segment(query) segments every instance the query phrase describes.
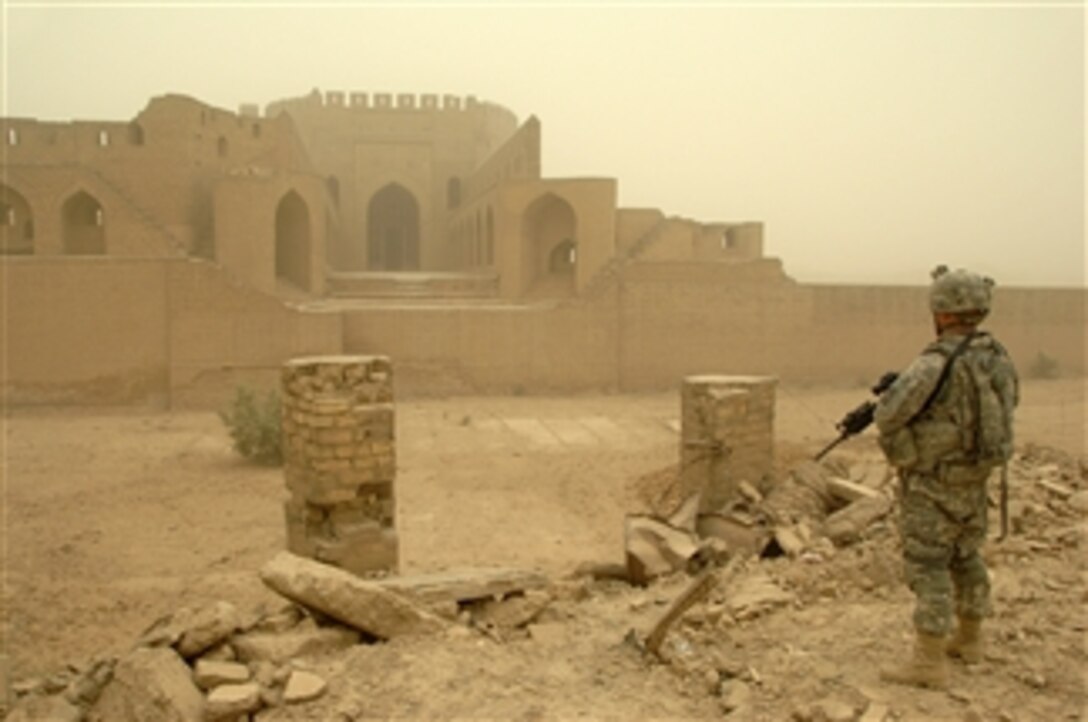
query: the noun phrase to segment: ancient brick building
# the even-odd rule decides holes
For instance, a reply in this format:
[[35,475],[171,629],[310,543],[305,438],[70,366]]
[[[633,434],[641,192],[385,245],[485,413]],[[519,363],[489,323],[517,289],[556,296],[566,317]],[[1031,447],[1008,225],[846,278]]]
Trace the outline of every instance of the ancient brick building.
[[[866,388],[879,374],[911,359],[930,334],[924,283],[914,287],[804,285],[787,276],[780,260],[764,256],[761,222],[704,222],[668,215],[660,209],[618,207],[616,178],[544,178],[541,173],[541,122],[470,97],[317,91],[302,97],[226,111],[177,94],[156,97],[131,120],[55,122],[0,118],[0,308],[5,352],[0,396],[8,402],[143,401],[203,405],[220,402],[240,382],[276,386],[282,362],[297,355],[352,354],[389,356],[398,369],[399,393],[673,389],[687,374],[774,375],[785,381],[844,381]],[[1044,353],[1069,374],[1084,371],[1085,290],[999,288],[992,323],[1022,365]]]

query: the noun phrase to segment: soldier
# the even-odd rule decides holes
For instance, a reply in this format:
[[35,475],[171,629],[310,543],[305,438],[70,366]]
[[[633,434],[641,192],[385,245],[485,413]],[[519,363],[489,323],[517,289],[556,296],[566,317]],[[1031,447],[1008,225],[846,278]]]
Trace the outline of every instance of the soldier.
[[[987,570],[979,552],[986,536],[987,482],[993,468],[1006,463],[1012,452],[1012,416],[1018,401],[1018,377],[1006,350],[991,336],[977,327],[990,311],[992,280],[964,270],[950,271],[944,265],[935,269],[929,296],[937,339],[918,356],[879,400],[874,415],[881,447],[899,476],[900,528],[906,579],[917,600],[913,615],[916,638],[913,656],[902,666],[881,671],[882,680],[924,687],[943,688],[948,685],[948,656],[955,656],[967,663],[977,663],[982,657],[981,624],[989,612],[990,583]],[[954,611],[958,623],[953,638],[947,642]]]

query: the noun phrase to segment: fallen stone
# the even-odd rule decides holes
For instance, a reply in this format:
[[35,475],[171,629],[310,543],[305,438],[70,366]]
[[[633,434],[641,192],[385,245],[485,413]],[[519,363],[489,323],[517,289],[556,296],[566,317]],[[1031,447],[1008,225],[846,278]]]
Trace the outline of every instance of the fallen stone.
[[727,713],[733,712],[743,707],[749,703],[752,696],[752,692],[750,686],[745,682],[735,679],[731,679],[723,682],[721,686],[720,705],[723,711]]
[[74,705],[85,707],[91,706],[99,697],[102,691],[112,678],[115,664],[115,659],[95,661],[70,682],[64,692],[65,698]]
[[430,604],[454,602],[466,602],[479,599],[499,598],[530,589],[542,589],[548,586],[548,578],[537,572],[505,568],[479,569],[465,568],[427,574],[398,576],[374,582],[377,586]]
[[323,694],[327,688],[326,680],[315,674],[300,670],[295,670],[290,674],[283,691],[283,703],[288,704],[294,704],[309,701],[315,699]]
[[850,705],[840,700],[834,699],[826,699],[818,702],[813,705],[810,711],[810,719],[814,722],[853,722],[856,715],[855,709]]
[[188,621],[177,642],[176,647],[179,653],[187,659],[194,657],[225,640],[241,627],[241,619],[237,609],[230,602],[219,601],[212,604],[199,608]]
[[684,568],[699,549],[694,534],[685,530],[675,528],[664,522],[650,517],[631,515],[625,519],[625,541],[626,559],[629,579],[635,584],[645,584],[653,578]]
[[1039,479],[1036,483],[1042,488],[1048,492],[1062,499],[1069,499],[1074,493],[1073,489],[1061,483],[1047,479]]
[[154,648],[139,648],[117,662],[112,679],[89,712],[90,722],[117,722],[121,720],[154,720],[158,722],[203,722],[204,697],[192,681],[190,669],[172,648],[158,647]]
[[886,722],[888,717],[889,709],[888,705],[882,703],[870,702],[858,722]]
[[692,494],[669,515],[667,521],[670,526],[695,534],[696,520],[698,514],[702,496],[701,494]]
[[741,480],[738,485],[738,490],[743,497],[753,504],[760,504],[763,500],[763,495],[756,487],[746,480]]
[[745,553],[758,553],[765,547],[770,537],[770,532],[763,527],[745,522],[736,518],[736,514],[725,515],[714,513],[705,513],[699,515],[696,528],[697,534],[701,539],[714,539],[722,541],[729,550]]
[[551,603],[551,595],[546,592],[534,590],[521,595],[517,595],[501,600],[489,600],[480,604],[474,615],[475,621],[479,623],[493,625],[501,629],[513,629],[522,627],[536,619]]
[[892,500],[882,495],[871,497],[863,497],[827,517],[823,526],[823,533],[837,545],[842,545],[858,540],[864,531],[875,522],[884,517],[892,510]]
[[1083,490],[1074,493],[1068,498],[1067,502],[1071,509],[1081,513],[1088,513],[1088,490]]
[[275,591],[297,603],[319,611],[341,622],[378,638],[385,639],[406,635],[435,633],[443,630],[449,624],[409,599],[377,584],[360,579],[345,571],[282,551],[260,570],[261,580]]
[[792,603],[796,598],[794,594],[783,589],[776,584],[767,575],[757,572],[741,579],[734,589],[729,592],[726,601],[729,611],[736,620],[744,620],[756,617],[772,609]]
[[246,665],[235,662],[227,662],[199,659],[196,664],[193,673],[193,679],[196,686],[203,690],[209,690],[224,684],[240,684],[250,680],[250,672]]
[[794,527],[785,527],[783,526],[774,528],[773,535],[774,539],[783,553],[792,558],[799,556],[806,549],[807,545],[803,538]]
[[260,686],[253,682],[241,684],[226,684],[215,688],[207,696],[205,712],[207,720],[214,720],[235,719],[239,716],[258,710],[262,704]]
[[850,503],[862,498],[870,498],[879,495],[878,491],[865,485],[853,482],[849,480],[837,477],[830,477],[826,479],[826,488],[831,495],[843,501]]
[[281,664],[298,657],[323,656],[358,644],[360,640],[359,631],[339,626],[318,627],[311,622],[279,634],[264,632],[252,632],[235,636],[232,643],[240,660],[244,662],[266,661]]
[[8,715],[4,718],[5,722],[81,722],[85,719],[83,709],[60,696],[43,696],[33,695],[22,699],[15,704]]

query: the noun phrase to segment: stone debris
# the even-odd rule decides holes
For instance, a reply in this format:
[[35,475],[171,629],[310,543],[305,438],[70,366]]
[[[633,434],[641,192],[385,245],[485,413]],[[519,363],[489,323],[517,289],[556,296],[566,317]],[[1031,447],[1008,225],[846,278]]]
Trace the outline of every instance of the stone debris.
[[345,571],[282,551],[260,570],[260,577],[270,588],[302,606],[316,610],[345,624],[382,640],[404,635],[438,633],[446,627],[446,622],[409,599],[372,582],[365,581]]
[[830,515],[826,519],[823,526],[823,534],[838,546],[859,540],[863,534],[872,524],[888,515],[892,509],[892,500],[882,495],[878,494],[873,496],[862,497]]
[[834,497],[848,503],[856,501],[862,498],[872,498],[881,494],[875,489],[868,486],[835,476],[831,476],[826,479],[826,487],[829,493]]
[[477,626],[491,626],[504,630],[521,628],[535,620],[550,605],[552,598],[548,591],[532,590],[522,594],[515,595],[499,600],[489,600],[481,602],[473,612],[472,619]]
[[176,649],[182,656],[188,659],[198,655],[223,641],[241,627],[241,619],[235,606],[226,601],[218,601],[210,605],[199,608],[188,621],[177,642]]
[[549,583],[546,576],[538,572],[506,568],[489,568],[483,569],[468,568],[448,570],[434,573],[391,577],[373,582],[380,587],[429,604],[453,602],[467,602],[475,600],[499,598],[530,590],[544,589]]
[[84,709],[59,696],[45,696],[34,695],[25,697],[15,704],[8,715],[4,718],[5,722],[83,722],[85,715]]
[[686,567],[689,560],[695,555],[699,548],[696,536],[691,532],[674,527],[664,521],[647,516],[629,515],[625,521],[625,544],[628,575],[631,582],[644,585],[654,578]]
[[287,680],[281,697],[284,704],[296,704],[312,700],[321,696],[327,690],[327,682],[321,677],[313,673],[301,670],[293,670]]
[[205,713],[207,720],[233,720],[242,715],[257,711],[262,705],[260,685],[255,682],[250,682],[239,684],[226,684],[218,686],[207,695]]
[[222,662],[203,659],[196,661],[193,673],[193,679],[197,687],[205,691],[226,684],[240,684],[250,680],[250,671],[246,665],[234,662]]
[[336,626],[319,627],[311,621],[281,633],[265,632],[252,632],[237,636],[231,641],[239,659],[245,662],[266,661],[276,663],[282,663],[294,658],[325,655],[359,644],[360,636],[357,630]]
[[114,669],[112,679],[89,712],[90,722],[117,722],[121,720],[155,720],[163,722],[203,722],[204,697],[193,682],[190,669],[175,651],[167,647],[141,647],[118,661]]
[[875,702],[870,702],[863,713],[858,722],[884,722],[888,721],[890,709],[886,704]]
[[783,589],[762,571],[755,571],[741,578],[735,588],[729,591],[726,598],[726,606],[736,620],[748,620],[761,615],[772,609],[793,603],[796,599],[794,594]]

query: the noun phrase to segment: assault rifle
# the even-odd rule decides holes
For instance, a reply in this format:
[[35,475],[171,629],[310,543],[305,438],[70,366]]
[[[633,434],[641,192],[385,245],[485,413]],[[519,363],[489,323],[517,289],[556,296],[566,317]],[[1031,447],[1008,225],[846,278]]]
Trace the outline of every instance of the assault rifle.
[[[835,428],[840,432],[840,436],[824,448],[814,457],[817,462],[834,448],[847,439],[862,432],[873,423],[876,404],[873,400],[868,400],[849,412],[837,423]],[[892,385],[898,377],[898,373],[890,371],[882,375],[878,381],[870,390],[874,396],[879,397]]]

